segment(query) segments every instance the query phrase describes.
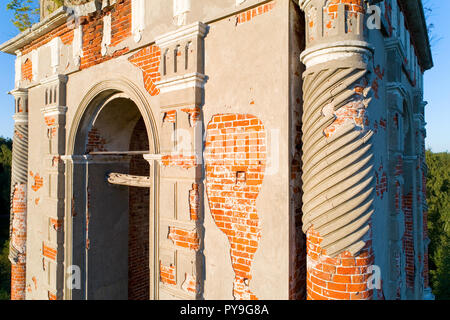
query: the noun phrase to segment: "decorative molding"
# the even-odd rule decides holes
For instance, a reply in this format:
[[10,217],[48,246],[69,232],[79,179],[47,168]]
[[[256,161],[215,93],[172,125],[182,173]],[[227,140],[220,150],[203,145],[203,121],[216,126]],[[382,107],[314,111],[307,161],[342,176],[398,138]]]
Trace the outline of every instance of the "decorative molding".
[[12,116],[15,123],[15,124],[20,125],[28,125],[28,114],[15,114]]
[[74,29],[73,49],[73,59],[74,63],[76,66],[80,66],[81,61],[81,57],[83,57],[83,28],[81,25]]
[[177,43],[183,40],[193,38],[197,36],[199,37],[203,37],[206,35],[207,27],[204,23],[198,21],[194,23],[178,29],[172,32],[170,32],[156,38],[155,40],[155,44],[160,47],[167,47]]
[[58,70],[58,68],[60,64],[60,53],[62,45],[62,40],[58,37],[57,37],[53,39],[48,44],[51,49],[51,66],[54,74],[56,74]]
[[373,56],[374,48],[368,43],[364,41],[352,40],[347,40],[345,41],[340,41],[329,43],[320,44],[306,49],[302,53],[300,57],[302,62],[309,68],[315,65],[333,60],[343,59],[351,57],[355,57],[355,53],[361,56],[363,63],[368,63]]
[[36,81],[38,77],[39,71],[39,49],[34,49],[32,52],[32,77],[33,81]]
[[132,0],[132,31],[134,39],[135,42],[139,42],[142,38],[143,32],[145,28],[145,0]]
[[22,76],[22,54],[19,52],[18,52],[16,57],[15,64],[15,86],[17,89],[20,85],[20,83]]
[[68,8],[63,6],[59,8],[49,16],[42,20],[38,23],[27,29],[12,39],[0,45],[0,51],[11,54],[15,54],[17,50],[19,50],[25,46],[29,44],[36,39],[46,34],[57,27],[67,22],[67,20],[70,16],[70,13],[68,12]]
[[68,79],[68,76],[66,75],[60,74],[57,74],[41,79],[40,84],[42,85],[46,85],[56,83],[67,83]]
[[101,46],[101,52],[104,57],[108,52],[108,46],[111,45],[111,15],[109,14],[110,15],[105,15],[103,18],[103,34]]
[[186,25],[187,21],[187,15],[189,11],[190,13],[191,7],[191,0],[173,0],[173,16],[174,20],[173,20],[175,25],[180,26]]
[[161,93],[165,93],[173,91],[180,90],[188,88],[193,88],[197,87],[200,88],[204,88],[204,84],[206,79],[205,75],[197,73],[190,74],[186,74],[168,79],[164,79],[156,83],[157,88],[159,89]]
[[65,115],[68,109],[66,106],[51,106],[49,107],[45,107],[41,109],[41,112],[46,116],[52,116]]
[[155,161],[162,161],[162,155],[160,154],[147,154],[143,155],[144,159],[150,162]]

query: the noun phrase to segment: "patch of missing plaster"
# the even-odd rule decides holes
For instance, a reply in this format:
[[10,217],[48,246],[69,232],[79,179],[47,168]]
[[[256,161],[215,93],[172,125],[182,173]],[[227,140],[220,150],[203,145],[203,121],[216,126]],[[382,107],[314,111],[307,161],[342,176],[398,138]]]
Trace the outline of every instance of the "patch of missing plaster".
[[361,86],[355,86],[354,91],[355,93],[351,101],[342,106],[336,110],[334,104],[330,103],[324,106],[322,110],[322,115],[325,117],[333,117],[335,118],[334,122],[323,131],[324,135],[328,138],[332,137],[338,130],[349,124],[355,125],[355,128],[363,133],[367,132],[368,116],[367,107],[371,99],[370,98],[366,99],[366,98],[371,88],[365,88]]
[[41,187],[42,189],[43,183],[43,179],[38,173],[34,175],[32,171],[30,171],[30,176],[34,178],[34,183],[31,187],[31,189],[35,192],[37,192]]
[[185,280],[182,285],[182,289],[186,292],[191,293],[197,293],[197,281],[195,277],[193,275],[186,273],[185,276]]

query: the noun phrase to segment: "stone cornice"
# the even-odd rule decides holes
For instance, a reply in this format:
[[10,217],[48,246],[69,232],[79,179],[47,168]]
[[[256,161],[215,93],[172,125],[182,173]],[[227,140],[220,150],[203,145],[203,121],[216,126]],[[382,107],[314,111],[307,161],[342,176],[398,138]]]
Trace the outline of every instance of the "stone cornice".
[[425,70],[431,69],[433,66],[433,61],[428,33],[428,30],[423,7],[422,0],[398,0],[400,8],[404,14],[408,28],[413,37],[415,50],[418,57],[420,66]]
[[192,38],[196,36],[203,37],[206,33],[207,27],[204,23],[200,22],[196,22],[192,24],[178,29],[172,32],[167,33],[161,36],[156,38],[155,41],[156,45],[160,47],[166,47],[184,39],[188,39]]
[[28,94],[28,89],[24,88],[17,88],[12,90],[11,91],[7,93],[14,96],[14,97],[27,96]]
[[15,54],[17,50],[21,49],[25,46],[29,44],[34,40],[44,35],[52,30],[57,27],[67,22],[68,16],[69,18],[68,8],[63,6],[47,17],[43,20],[29,28],[24,31],[15,37],[4,43],[0,45],[0,51],[11,54]]
[[325,43],[311,47],[303,51],[300,58],[303,63],[308,67],[333,60],[345,58],[350,57],[356,54],[359,54],[365,57],[367,61],[372,55],[375,49],[368,43],[363,41],[353,40],[348,40],[346,41],[340,41],[329,43]]

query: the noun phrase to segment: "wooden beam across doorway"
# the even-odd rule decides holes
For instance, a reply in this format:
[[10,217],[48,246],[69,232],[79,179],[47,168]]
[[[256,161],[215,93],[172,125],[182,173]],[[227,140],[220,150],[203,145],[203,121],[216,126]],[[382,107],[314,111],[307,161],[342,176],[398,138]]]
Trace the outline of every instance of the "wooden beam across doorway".
[[141,155],[148,154],[151,152],[147,151],[109,151],[105,152],[90,152],[89,155],[122,155],[126,156],[131,155]]
[[135,187],[150,188],[151,186],[151,182],[150,177],[142,176],[135,176],[126,174],[116,173],[110,173],[107,178],[107,179],[110,184],[126,186]]

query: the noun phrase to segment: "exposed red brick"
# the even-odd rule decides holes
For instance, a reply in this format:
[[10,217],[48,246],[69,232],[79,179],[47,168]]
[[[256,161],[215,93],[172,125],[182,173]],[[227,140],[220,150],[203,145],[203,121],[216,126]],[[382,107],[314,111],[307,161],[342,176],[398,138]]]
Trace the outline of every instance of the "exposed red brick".
[[358,255],[354,256],[348,252],[343,252],[335,258],[331,258],[327,256],[325,251],[320,245],[323,239],[312,227],[307,233],[308,274],[307,275],[307,282],[308,300],[365,300],[372,299],[373,295],[373,289],[369,289],[368,285],[368,281],[370,277],[369,268],[373,264],[374,260],[371,241],[367,241],[366,247],[362,249]]
[[[383,194],[387,192],[387,187],[388,183],[387,180],[387,176],[386,172],[381,172],[375,172],[376,182],[376,192],[377,196],[381,197],[382,200],[383,198]],[[382,166],[381,169],[380,171],[382,170]]]
[[36,192],[41,188],[43,187],[44,181],[42,177],[37,173],[34,176],[33,172],[30,172],[30,176],[33,177],[34,181],[34,183],[31,187],[32,190]]
[[57,254],[57,250],[56,249],[46,245],[47,244],[43,243],[42,248],[42,252],[43,256],[51,260],[56,261]]
[[42,36],[34,40],[29,44],[25,46],[22,50],[22,55],[25,55],[47,44],[52,40],[58,37],[60,37],[63,44],[67,45],[72,43],[73,39],[74,32],[70,25],[71,24],[63,24]]
[[25,300],[26,280],[26,236],[27,238],[26,229],[26,216],[27,208],[26,185],[22,184],[18,184],[14,186],[14,191],[12,200],[13,222],[12,226],[11,243],[19,252],[18,261],[11,266],[11,300]]
[[261,121],[253,115],[245,114],[220,114],[213,117],[207,128],[207,140],[205,146],[207,189],[210,211],[217,226],[228,238],[231,246],[231,262],[235,274],[233,294],[237,300],[256,299],[255,295],[250,292],[249,282],[252,278],[251,271],[251,265],[261,237],[261,230],[256,208],[256,201],[263,182],[266,160],[266,153],[265,130]]
[[236,16],[236,23],[239,24],[245,23],[250,21],[256,17],[269,12],[270,11],[276,6],[276,1],[272,1],[272,2],[267,3],[248,10],[240,13]]
[[329,126],[324,130],[324,134],[326,137],[330,137],[334,135],[339,128],[345,124],[350,122],[364,129],[366,117],[366,111],[364,105],[362,104],[362,100],[357,100],[352,102],[351,102],[335,111],[334,113],[335,117],[335,121]]
[[26,280],[26,264],[24,263],[16,263],[18,264],[13,264],[11,267],[11,300],[25,300]]
[[198,184],[194,183],[192,186],[192,190],[189,191],[189,201],[190,215],[190,219],[193,221],[197,221],[199,218],[199,188]]
[[406,286],[410,288],[414,287],[415,275],[415,260],[414,241],[413,230],[414,226],[413,215],[413,196],[411,192],[403,196],[402,206],[404,215],[405,231],[403,237],[403,249],[405,257]]
[[86,150],[87,153],[94,152],[102,152],[107,151],[106,146],[105,148],[106,140],[102,138],[97,128],[93,127],[92,127],[88,134],[88,139],[87,143]]
[[160,261],[160,281],[165,284],[171,285],[175,285],[177,284],[176,280],[175,271],[175,266],[172,265],[168,266],[164,266]]
[[[128,245],[128,300],[149,300],[150,296],[149,287],[150,289],[149,248],[149,216],[150,188],[129,187],[129,222]],[[149,145],[146,127],[142,117],[136,125],[130,141],[130,150],[134,151],[149,150]],[[130,162],[130,175],[148,176],[150,171],[149,163],[141,156],[133,156]]]
[[48,292],[48,300],[55,301],[53,300],[57,300],[57,295],[49,291]]
[[190,293],[196,294],[198,290],[197,281],[195,277],[187,273],[185,275],[185,280],[182,285],[182,289],[187,292]]
[[179,247],[186,248],[193,250],[198,250],[199,248],[199,242],[200,242],[198,234],[196,230],[190,231],[175,227],[171,226],[172,227],[169,227],[168,239],[172,240],[175,245]]
[[179,167],[187,169],[197,166],[197,158],[195,155],[183,154],[177,154],[173,155],[166,155],[162,157],[162,162],[163,166],[170,167]]
[[186,108],[182,109],[182,111],[188,113],[191,126],[195,126],[199,119],[201,114],[201,112],[200,108],[196,107],[194,108]]
[[26,60],[22,65],[21,69],[22,75],[22,80],[25,80],[32,81],[33,77],[32,72],[32,62],[30,59],[26,59]]
[[142,70],[144,79],[144,85],[146,89],[150,94],[150,95],[155,96],[159,94],[160,90],[156,88],[155,83],[161,80],[159,68],[161,59],[161,51],[159,47],[152,45],[141,50],[132,56],[128,59],[131,63]]
[[177,113],[176,110],[172,110],[165,112],[163,118],[163,122],[168,123],[175,123],[176,121],[176,117]]
[[131,4],[131,0],[121,0],[116,3],[111,12],[111,46],[113,47],[117,45],[124,40],[131,37],[132,15]]

